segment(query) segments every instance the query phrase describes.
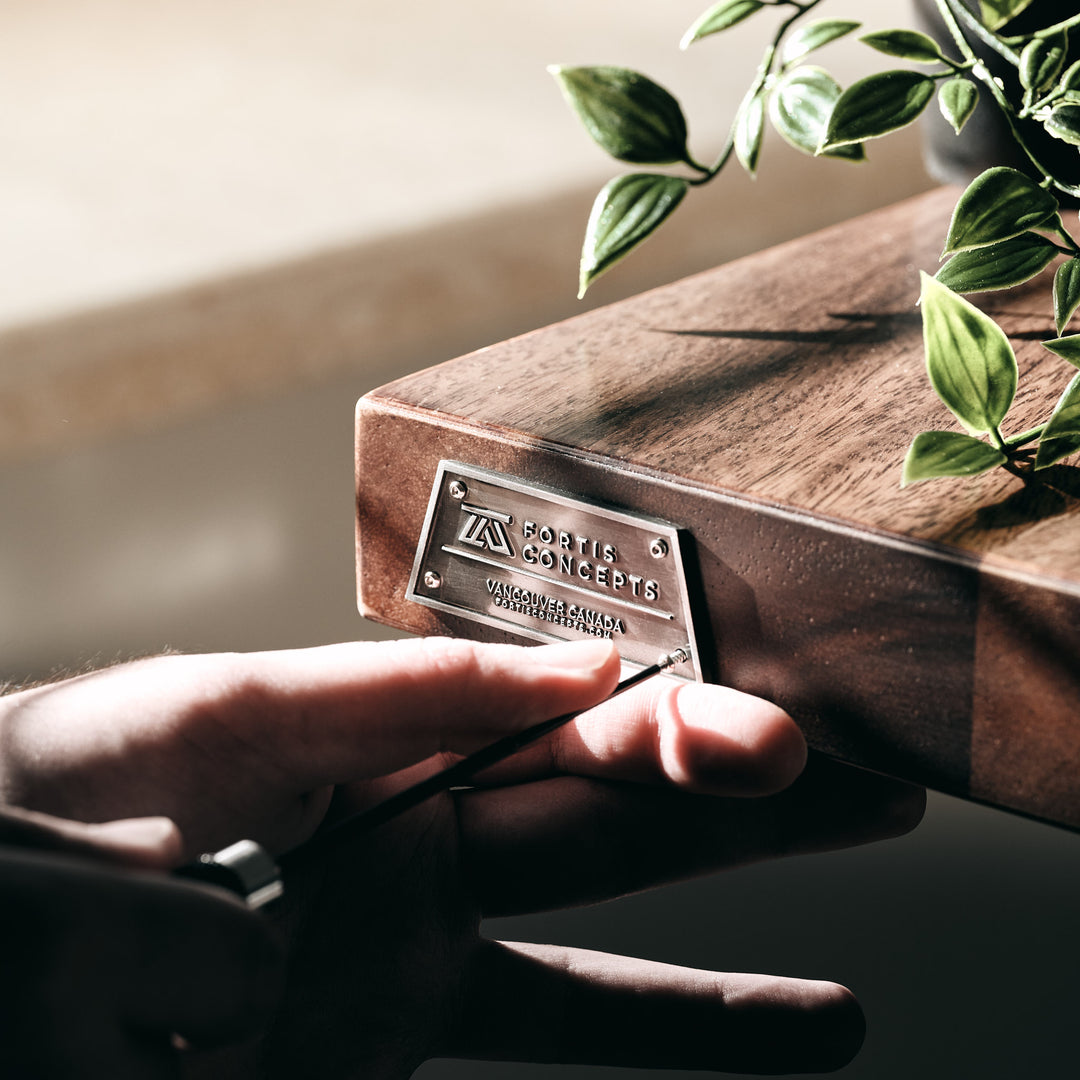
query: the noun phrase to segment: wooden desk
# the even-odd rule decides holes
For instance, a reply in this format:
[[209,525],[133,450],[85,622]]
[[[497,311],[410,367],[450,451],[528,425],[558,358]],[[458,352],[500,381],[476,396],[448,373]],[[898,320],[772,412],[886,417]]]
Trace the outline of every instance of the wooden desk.
[[[955,426],[924,376],[916,269],[934,269],[955,191],[941,190],[391,383],[360,400],[357,423],[359,597],[363,614],[409,631],[514,639],[482,625],[407,601],[405,591],[438,462],[453,459],[676,523],[692,537],[699,647],[708,677],[773,698],[797,717],[812,745],[845,760],[1080,829],[1080,537],[1077,499],[1052,492],[1033,498],[1005,473],[899,489],[900,462],[916,431]],[[1047,293],[1000,293],[987,305],[1017,346],[1022,388],[1012,423],[1028,427],[1048,412],[1070,373],[1038,343],[1054,335]]]

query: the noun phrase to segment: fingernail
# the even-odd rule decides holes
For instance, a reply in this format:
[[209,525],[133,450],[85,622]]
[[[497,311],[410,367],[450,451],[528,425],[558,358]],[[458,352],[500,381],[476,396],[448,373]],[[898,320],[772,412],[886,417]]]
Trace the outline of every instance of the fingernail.
[[598,670],[610,663],[614,647],[612,643],[604,639],[589,639],[580,641],[571,641],[541,646],[530,651],[537,662],[545,666],[563,669],[571,668],[585,672]]

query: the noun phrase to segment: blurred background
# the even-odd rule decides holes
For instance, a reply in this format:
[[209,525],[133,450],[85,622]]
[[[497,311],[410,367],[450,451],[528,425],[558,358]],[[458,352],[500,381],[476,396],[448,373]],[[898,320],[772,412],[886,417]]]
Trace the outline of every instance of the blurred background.
[[[619,170],[582,133],[544,66],[609,62],[646,71],[683,101],[698,158],[715,155],[760,55],[764,34],[755,20],[680,54],[676,44],[704,0],[547,0],[537,8],[483,0],[385,5],[366,0],[158,0],[7,0],[0,10],[0,680],[20,681],[151,651],[284,648],[389,634],[356,616],[353,579],[352,412],[359,395],[399,375],[576,313],[576,257],[594,192]],[[591,909],[490,925],[493,935],[575,943],[689,965],[839,979],[858,992],[871,1022],[866,1048],[844,1077],[1007,1078],[1074,1074],[1070,1030],[1080,1002],[1076,978],[1080,843],[1075,835],[935,795],[919,832],[873,849],[775,863]],[[913,131],[872,144],[867,165],[811,160],[770,138],[755,182],[735,170],[691,197],[660,234],[590,292],[588,306],[611,301],[931,187]],[[625,1071],[432,1061],[421,1077],[605,1077]],[[822,11],[881,29],[910,22],[904,0],[835,0]],[[820,54],[843,84],[879,66],[867,48],[849,39]]]

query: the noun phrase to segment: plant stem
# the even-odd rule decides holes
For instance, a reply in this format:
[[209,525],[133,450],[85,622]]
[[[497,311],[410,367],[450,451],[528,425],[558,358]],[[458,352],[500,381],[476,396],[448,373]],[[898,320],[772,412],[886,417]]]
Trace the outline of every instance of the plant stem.
[[952,10],[948,0],[935,0],[939,13],[945,25],[962,55],[968,61],[974,63],[977,59],[960,27]]
[[1006,449],[1006,444],[1001,433],[999,426],[995,426],[988,432],[991,442],[995,448],[1004,452]]
[[1005,117],[1014,140],[1037,171],[1057,190],[1075,197],[1080,197],[1080,185],[1072,185],[1058,179],[1043,164],[1027,144],[1015,121],[1013,114],[1000,88],[987,71],[985,79],[978,76],[978,68],[975,75],[987,86]]
[[971,74],[986,86],[1006,121],[1015,142],[1044,180],[1047,185],[1051,185],[1064,193],[1074,196],[1080,196],[1080,186],[1068,184],[1056,178],[1050,170],[1045,167],[1028,145],[1016,122],[1016,117],[1001,87],[982,63],[976,65]]
[[1028,443],[1040,438],[1046,426],[1046,422],[1026,431],[1010,437],[1004,441],[1004,447],[1005,451],[1014,450]]
[[1010,461],[1007,461],[1000,466],[1011,474],[1023,481],[1025,485],[1030,485],[1036,483],[1030,471],[1026,471],[1020,468]]
[[972,56],[969,46],[956,20],[961,20],[976,37],[1018,69],[1020,65],[1020,56],[999,37],[982,24],[959,0],[936,0],[936,5],[958,44],[966,55]]
[[[744,103],[750,101],[761,90],[772,71],[773,64],[781,41],[791,27],[800,19],[819,4],[822,0],[809,0],[805,3],[800,3],[795,0],[783,0],[784,4],[793,6],[796,10],[782,22],[765,52],[754,81],[744,99]],[[710,180],[722,170],[729,160],[734,150],[735,134],[739,114],[737,113],[729,131],[725,144],[715,163],[701,178],[689,182],[694,185],[699,185]]]
[[[1036,36],[1040,37],[1049,36],[1068,30],[1076,26],[1080,25],[1080,13],[1042,30]],[[1005,45],[1009,43],[1022,41],[1027,39],[1009,38],[997,38],[998,41]]]
[[[963,21],[970,31],[1015,66],[1019,68],[1019,56],[976,19],[959,0],[935,0],[936,6],[959,49],[967,59],[977,60],[957,20]],[[1048,184],[1067,194],[1080,197],[1080,186],[1068,184],[1057,179],[1050,170],[1045,167],[1028,145],[1016,122],[1016,115],[1000,84],[981,61],[972,66],[972,75],[986,87],[1008,124],[1012,137],[1033,166]]]
[[1067,248],[1061,249],[1071,256],[1080,255],[1080,248],[1067,230],[1059,211],[1055,216],[1053,224],[1053,230],[1064,242]]
[[[711,174],[710,167],[703,165],[695,160],[692,155],[689,154],[683,159],[683,163],[695,170],[705,175],[704,179],[710,178]],[[703,179],[689,181],[692,183],[702,183]]]

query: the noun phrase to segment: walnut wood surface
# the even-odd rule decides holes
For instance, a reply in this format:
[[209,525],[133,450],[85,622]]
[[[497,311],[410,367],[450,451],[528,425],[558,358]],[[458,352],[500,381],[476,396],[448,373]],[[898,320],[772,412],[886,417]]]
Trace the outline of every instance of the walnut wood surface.
[[[928,386],[923,366],[917,268],[933,270],[956,191],[941,190],[684,281],[461,358],[374,391],[358,407],[359,584],[364,613],[407,629],[490,637],[490,631],[406,602],[404,592],[437,460],[455,458],[675,521],[695,537],[704,646],[716,679],[775,698],[799,719],[813,744],[838,757],[1080,828],[1080,552],[1076,468],[1055,469],[1052,489],[1033,496],[1007,474],[899,488],[900,463],[913,434],[925,428],[957,429]],[[1014,431],[1044,418],[1072,372],[1038,343],[1054,335],[1047,288],[981,298],[1014,341],[1023,374]]]

